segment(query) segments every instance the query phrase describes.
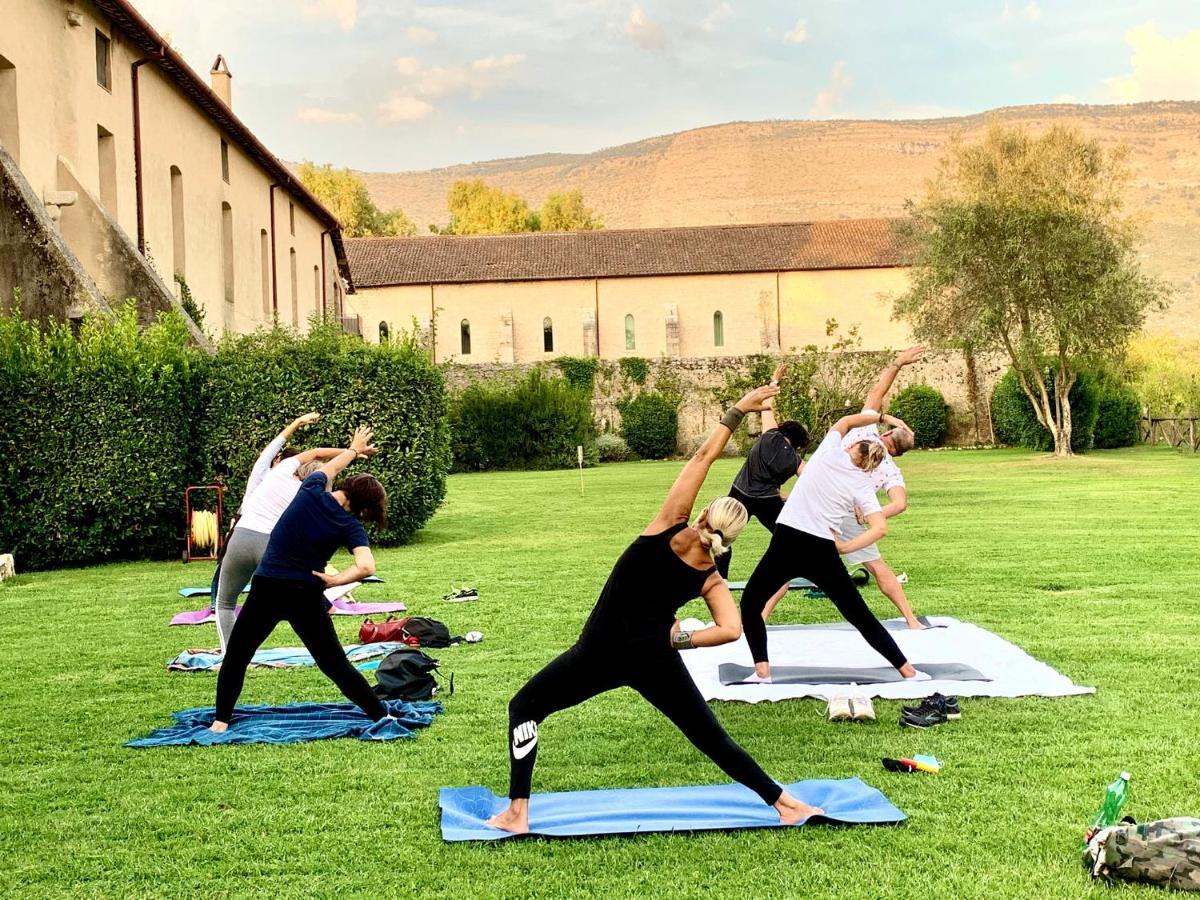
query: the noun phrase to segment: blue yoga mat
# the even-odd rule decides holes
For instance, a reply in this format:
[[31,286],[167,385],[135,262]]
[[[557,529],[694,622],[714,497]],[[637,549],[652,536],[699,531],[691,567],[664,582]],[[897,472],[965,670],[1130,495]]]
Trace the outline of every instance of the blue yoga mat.
[[[702,786],[598,790],[534,795],[530,802],[530,833],[544,836],[571,837],[617,834],[779,827],[778,815],[754,793],[740,784]],[[824,815],[800,823],[897,824],[907,817],[880,792],[857,778],[838,780],[809,780],[783,786],[793,797],[826,810]],[[444,841],[497,840],[516,836],[485,825],[486,819],[504,809],[509,802],[483,787],[441,788],[439,799],[442,836]]]
[[[178,592],[180,596],[187,598],[211,595],[211,586],[206,586],[202,587],[186,587],[180,588]],[[363,583],[383,583],[383,579],[377,576],[370,576],[362,579]],[[241,593],[247,593],[251,586],[248,584],[242,589]]]
[[[279,647],[258,650],[252,658],[250,665],[254,667],[281,668],[315,666],[315,661],[310,652],[302,647]],[[212,671],[220,668],[224,655],[218,651],[198,650],[185,650],[168,662],[167,669],[173,671]],[[348,645],[343,647],[348,659],[353,663],[385,656],[394,651],[409,646],[401,642],[377,642],[373,643]]]
[[193,708],[173,713],[174,725],[159,729],[144,737],[129,741],[125,746],[135,748],[171,746],[206,746],[220,744],[282,744],[345,737],[382,741],[414,737],[413,728],[427,727],[442,710],[441,703],[428,701],[416,702],[384,701],[389,713],[398,719],[373,722],[354,703],[304,703],[279,706],[237,706],[227,732],[216,734],[208,730],[214,719],[214,707]]

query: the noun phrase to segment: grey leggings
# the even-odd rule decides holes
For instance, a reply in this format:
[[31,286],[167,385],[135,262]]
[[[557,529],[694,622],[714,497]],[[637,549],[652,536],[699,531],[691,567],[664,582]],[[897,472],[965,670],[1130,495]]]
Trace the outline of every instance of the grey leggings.
[[237,527],[228,542],[221,566],[217,594],[216,610],[218,634],[222,653],[226,648],[236,620],[235,610],[238,598],[242,590],[250,581],[265,551],[270,535]]

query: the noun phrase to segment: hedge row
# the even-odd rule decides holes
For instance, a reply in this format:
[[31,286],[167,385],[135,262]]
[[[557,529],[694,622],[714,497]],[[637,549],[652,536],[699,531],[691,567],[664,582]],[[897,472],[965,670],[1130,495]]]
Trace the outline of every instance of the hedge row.
[[226,509],[236,509],[252,462],[264,445],[296,415],[313,409],[323,413],[323,420],[297,436],[303,446],[343,445],[353,424],[372,423],[382,453],[359,467],[377,474],[389,492],[391,525],[376,538],[384,543],[407,538],[430,518],[443,497],[450,452],[442,377],[417,346],[400,341],[375,349],[320,325],[304,338],[281,330],[225,340],[212,358],[192,350],[180,319],[167,315],[148,329],[140,329],[132,308],[113,318],[87,321],[76,338],[65,325],[43,332],[16,316],[0,314],[0,450],[10,462],[0,476],[0,550],[15,553],[22,568],[37,569],[117,559],[173,557],[179,553],[184,530],[183,503],[185,486],[221,480],[227,484]]

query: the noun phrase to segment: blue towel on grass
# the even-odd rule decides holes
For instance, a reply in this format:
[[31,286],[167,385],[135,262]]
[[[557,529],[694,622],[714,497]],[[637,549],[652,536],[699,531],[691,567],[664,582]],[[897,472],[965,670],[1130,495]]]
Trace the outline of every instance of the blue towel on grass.
[[[258,650],[253,657],[250,666],[280,668],[314,666],[316,661],[304,647],[280,647]],[[167,669],[174,671],[205,671],[218,669],[223,659],[221,652],[204,650],[185,650],[168,662]],[[409,646],[401,642],[377,642],[373,643],[348,645],[343,648],[351,663],[385,656],[395,650]]]
[[435,715],[443,711],[439,702],[383,701],[389,713],[397,717],[396,721],[386,719],[374,722],[353,703],[303,703],[278,706],[237,706],[227,732],[217,734],[208,730],[215,717],[214,707],[193,708],[173,713],[174,725],[156,730],[149,735],[127,742],[126,747],[140,748],[170,746],[205,746],[219,744],[280,744],[346,737],[380,741],[416,737],[412,729],[430,725]]
[[[596,790],[533,795],[529,805],[531,834],[560,837],[772,827],[781,827],[776,812],[749,789],[739,784],[701,786]],[[799,824],[833,823],[848,824],[897,824],[907,817],[880,792],[857,778],[834,780],[809,780],[783,786],[793,797],[822,808],[825,814]],[[444,841],[497,840],[515,836],[486,825],[486,819],[504,809],[509,803],[484,787],[442,788],[439,798],[442,836]]]

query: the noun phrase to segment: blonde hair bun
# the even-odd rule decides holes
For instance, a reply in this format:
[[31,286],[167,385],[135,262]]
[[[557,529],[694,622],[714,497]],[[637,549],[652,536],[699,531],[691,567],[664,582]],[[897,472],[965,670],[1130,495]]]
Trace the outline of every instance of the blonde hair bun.
[[697,529],[701,543],[714,558],[724,555],[729,552],[730,546],[748,522],[748,513],[744,505],[735,498],[725,496],[712,501],[707,508],[707,519],[704,525],[698,525]]

